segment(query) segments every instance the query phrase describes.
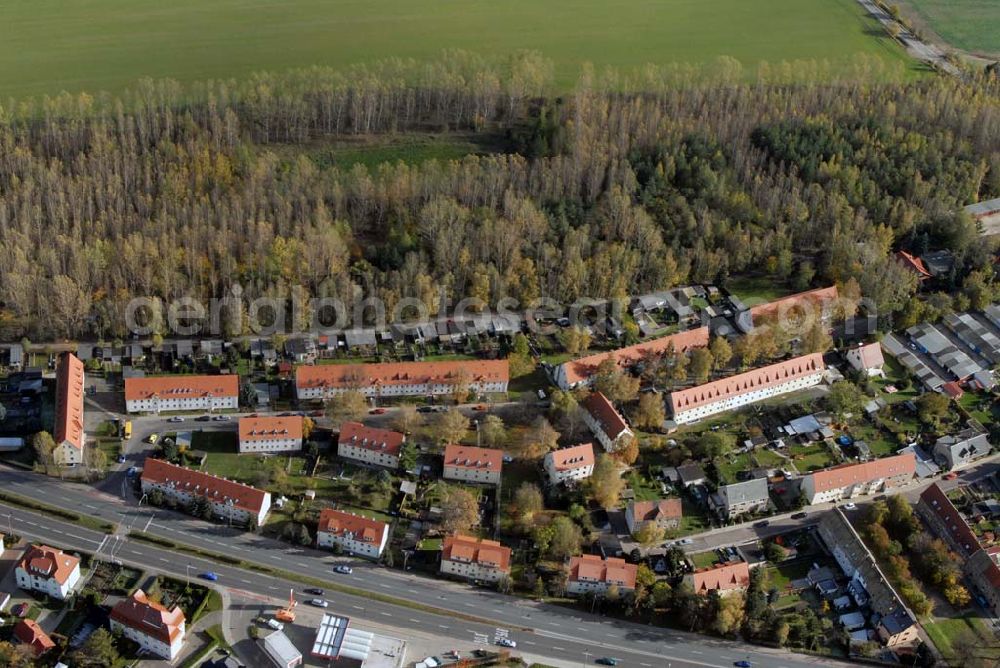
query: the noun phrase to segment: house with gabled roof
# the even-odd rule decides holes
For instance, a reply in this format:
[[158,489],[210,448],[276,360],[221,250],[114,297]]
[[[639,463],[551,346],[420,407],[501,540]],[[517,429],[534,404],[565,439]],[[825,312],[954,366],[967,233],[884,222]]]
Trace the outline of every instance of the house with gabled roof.
[[55,427],[53,435],[56,446],[53,452],[54,461],[60,465],[82,464],[85,444],[84,423],[84,399],[85,389],[84,364],[77,356],[70,352],[64,352],[59,357],[56,375],[56,404]]
[[506,392],[509,379],[509,363],[507,359],[489,360],[382,363],[353,365],[341,364],[297,366],[295,375],[297,397],[300,401],[314,399],[327,400],[336,395],[350,391],[357,391],[368,397],[420,396],[450,394],[460,390],[468,390],[479,394]]
[[851,367],[868,377],[883,377],[884,373],[883,369],[885,362],[882,352],[881,345],[877,342],[852,347],[848,350],[845,356]]
[[595,391],[588,395],[580,404],[584,410],[583,419],[598,441],[607,452],[614,452],[624,447],[629,440],[635,436],[625,419],[603,393]]
[[239,422],[239,454],[252,453],[265,453],[301,451],[303,442],[303,417],[292,415],[290,416],[274,416],[240,417]]
[[186,621],[184,613],[178,605],[169,608],[149,598],[143,590],[137,589],[133,594],[118,601],[112,609],[109,620],[112,633],[120,633],[135,642],[143,649],[170,662],[177,657],[181,650],[186,631]]
[[366,426],[358,422],[349,421],[341,424],[338,439],[338,455],[343,458],[374,466],[380,466],[395,470],[399,468],[402,449],[406,439],[405,434],[390,430]]
[[214,517],[233,523],[244,524],[252,518],[258,527],[263,525],[271,505],[271,493],[235,481],[169,463],[164,460],[146,457],[141,477],[141,487],[144,494],[150,494],[155,490],[178,505],[186,507],[200,497],[209,503]]
[[635,589],[638,565],[628,563],[622,558],[609,557],[603,559],[597,555],[572,556],[569,561],[566,593],[570,595],[580,595],[591,594],[601,596],[605,595],[611,587],[616,587],[621,594]]
[[936,535],[944,540],[952,550],[962,557],[968,557],[980,548],[979,540],[964,518],[936,481],[922,492],[916,505],[917,511]]
[[80,558],[46,545],[33,545],[28,548],[15,568],[15,579],[18,587],[25,590],[42,592],[53,598],[62,600],[68,596],[80,579]]
[[345,552],[376,559],[380,557],[388,541],[388,524],[383,522],[340,510],[325,508],[321,511],[317,531],[317,546],[328,548],[337,546]]
[[931,273],[920,258],[900,249],[894,256],[898,263],[916,276],[919,281],[924,281],[932,277]]
[[744,514],[762,512],[767,509],[769,502],[769,490],[767,478],[761,477],[739,482],[719,486],[717,493],[721,501],[721,514],[726,518],[733,518]]
[[867,495],[904,485],[912,480],[916,472],[916,461],[913,452],[904,452],[896,455],[855,464],[845,464],[812,472],[802,477],[801,487],[802,493],[808,503],[813,504],[854,498],[858,496]]
[[133,377],[125,379],[125,400],[127,413],[157,413],[169,411],[221,410],[238,408],[239,392],[239,377],[235,375],[176,375],[166,376]]
[[696,594],[707,595],[714,590],[721,596],[741,593],[748,587],[750,579],[749,567],[746,561],[732,561],[730,562],[720,563],[707,567],[698,569],[684,575],[683,581],[691,586]]
[[456,534],[445,537],[442,548],[440,572],[446,574],[472,581],[496,582],[510,575],[511,550],[496,541],[476,538],[460,534]]
[[502,450],[453,444],[445,446],[443,477],[447,479],[475,483],[482,483],[496,485],[500,484],[503,459],[503,454]]
[[840,297],[836,285],[824,288],[819,288],[777,299],[767,303],[757,305],[750,308],[750,312],[754,325],[758,326],[766,321],[781,320],[800,317],[804,315],[818,317],[824,322],[828,321],[832,315],[832,307]]
[[673,497],[673,498],[645,501],[632,502],[626,508],[626,523],[631,534],[635,534],[651,523],[661,530],[666,531],[678,528],[683,514],[681,498]]
[[549,482],[554,485],[570,481],[579,481],[588,478],[592,475],[595,462],[593,443],[588,442],[549,452],[545,455],[543,463]]
[[37,659],[55,647],[56,645],[49,635],[41,628],[35,620],[31,619],[21,619],[14,626],[12,634],[14,639],[19,643],[29,647],[33,656]]

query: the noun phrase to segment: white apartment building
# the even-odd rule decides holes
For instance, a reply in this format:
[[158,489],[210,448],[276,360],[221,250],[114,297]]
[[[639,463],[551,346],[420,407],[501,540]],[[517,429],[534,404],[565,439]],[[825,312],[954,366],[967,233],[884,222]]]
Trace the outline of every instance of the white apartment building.
[[402,448],[406,438],[404,434],[390,430],[368,427],[358,422],[346,422],[341,425],[338,440],[338,455],[343,458],[352,460],[367,465],[384,467],[395,470],[399,468],[399,460]]
[[137,643],[141,648],[171,662],[177,657],[181,650],[186,631],[186,620],[183,612],[176,604],[171,610],[149,599],[140,588],[130,597],[121,599],[113,608],[109,619],[111,632],[121,634]]
[[592,475],[595,462],[595,458],[593,444],[588,442],[547,453],[543,462],[548,480],[553,485],[570,481],[580,481],[588,478]]
[[802,493],[809,504],[815,504],[847,499],[879,492],[885,489],[901,486],[913,479],[916,471],[916,461],[912,451],[901,454],[856,464],[848,464],[813,472],[803,477],[801,485]]
[[584,421],[606,452],[613,452],[622,448],[634,435],[624,418],[601,392],[593,392],[584,399],[581,403]]
[[283,417],[241,417],[239,421],[239,450],[240,454],[251,453],[264,453],[298,451],[302,450],[303,436],[303,418],[299,416],[287,416]]
[[60,465],[82,464],[85,444],[84,423],[84,394],[85,378],[83,362],[72,353],[66,352],[61,354],[58,363],[56,377],[56,411],[53,435],[56,447],[53,453],[53,460]]
[[350,513],[327,508],[322,510],[318,524],[317,541],[318,547],[331,548],[337,544],[344,552],[375,559],[380,557],[388,541],[389,524]]
[[239,398],[239,381],[237,375],[204,376],[192,375],[177,375],[134,378],[125,378],[125,399],[127,413],[158,413],[162,412],[237,409]]
[[718,413],[732,410],[780,395],[818,385],[826,375],[822,354],[814,353],[753,370],[727,378],[670,393],[670,402],[674,421],[678,424],[690,423]]
[[446,362],[412,362],[341,365],[336,364],[299,366],[296,370],[296,390],[298,400],[318,399],[323,400],[347,391],[358,391],[368,398],[451,394],[460,390],[472,391],[478,394],[506,392],[509,379],[509,362],[505,359]]
[[459,534],[446,537],[442,547],[441,573],[458,577],[471,581],[497,582],[510,574],[510,564],[511,550],[496,541],[475,538]]
[[611,586],[616,586],[621,594],[635,589],[638,565],[626,563],[624,559],[611,557],[604,559],[596,555],[573,556],[569,563],[569,572],[566,591],[571,595],[583,595],[587,594],[606,595]]
[[444,468],[443,475],[445,479],[456,480],[464,482],[496,485],[500,484],[503,454],[501,450],[451,444],[446,446],[444,454]]
[[42,592],[56,599],[65,599],[80,580],[80,559],[47,545],[32,545],[25,553],[15,569],[15,578],[18,588]]
[[244,524],[252,517],[258,526],[262,526],[270,508],[271,496],[269,492],[205,473],[174,465],[162,460],[148,457],[145,461],[141,479],[141,487],[144,495],[156,490],[179,505],[187,506],[200,496],[208,500],[215,518],[234,524]]

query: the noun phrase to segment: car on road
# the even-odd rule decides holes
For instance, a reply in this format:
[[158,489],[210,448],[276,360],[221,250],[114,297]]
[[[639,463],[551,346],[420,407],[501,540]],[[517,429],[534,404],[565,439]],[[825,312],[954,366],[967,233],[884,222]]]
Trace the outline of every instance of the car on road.
[[953,480],[957,478],[958,478],[958,474],[955,472],[950,472],[943,477],[944,480]]
[[733,663],[738,668],[752,668],[752,663],[746,660],[739,660]]
[[693,544],[693,539],[689,538],[684,538],[679,541],[679,544],[684,545],[688,545]]
[[137,474],[138,470],[139,469],[135,466],[131,466],[126,472],[127,477],[133,477]]
[[126,459],[126,455],[122,454],[117,457],[117,462],[120,463],[125,463]]
[[309,604],[316,607],[324,608],[328,607],[329,603],[325,600],[321,599],[314,599],[309,600]]
[[311,587],[309,588],[305,588],[304,591],[306,593],[318,596],[323,596],[325,592],[320,588]]
[[755,528],[765,528],[769,525],[769,521],[765,520],[754,523],[753,526]]
[[503,647],[514,648],[517,646],[516,642],[508,638],[500,638],[496,640],[496,644]]
[[212,418],[213,421],[229,421],[232,419],[231,416],[227,415],[217,415],[213,417]]
[[159,438],[158,434],[154,433],[148,436],[146,440],[148,444],[156,444]]
[[849,503],[844,504],[843,508],[846,510],[854,511],[857,507],[856,503],[851,502],[847,502]]
[[510,455],[504,454],[502,458],[503,462],[505,463],[509,463],[513,462],[513,457]]
[[381,415],[387,412],[385,408],[374,408],[369,411],[370,414],[375,415]]
[[168,419],[168,422],[173,423],[177,423],[184,422],[184,417],[178,416],[173,416]]
[[334,568],[335,573],[346,574],[352,574],[354,570],[350,567],[345,565],[339,565]]
[[791,519],[802,519],[806,517],[807,517],[808,513],[806,512],[798,512],[791,515]]
[[218,581],[218,575],[214,572],[208,571],[200,574],[200,578],[210,581]]
[[420,406],[416,409],[418,413],[429,413],[434,412],[434,408],[430,406]]
[[602,657],[598,659],[597,658],[596,663],[603,665],[612,666],[616,666],[620,663],[619,659],[612,657]]
[[211,416],[207,415],[203,415],[196,418],[196,421],[202,422],[211,420]]
[[284,624],[274,619],[268,619],[265,624],[270,628],[276,631],[282,631],[284,627]]

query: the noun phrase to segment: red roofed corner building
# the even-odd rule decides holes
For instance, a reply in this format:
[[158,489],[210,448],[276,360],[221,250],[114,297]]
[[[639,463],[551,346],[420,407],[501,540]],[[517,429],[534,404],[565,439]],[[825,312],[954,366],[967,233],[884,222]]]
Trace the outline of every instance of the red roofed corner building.
[[443,478],[475,483],[483,483],[496,485],[500,484],[503,452],[501,450],[451,444],[446,446],[444,453],[444,465]]
[[84,401],[85,383],[83,362],[72,353],[66,352],[60,355],[56,376],[56,410],[54,432],[55,449],[53,453],[54,460],[61,465],[82,463],[85,443],[84,426]]
[[1000,616],[1000,567],[987,550],[981,549],[971,555],[965,564],[964,570],[969,578],[986,599],[994,615]]
[[140,588],[129,597],[121,599],[112,609],[110,617],[110,627],[112,632],[120,632],[126,637],[137,643],[142,648],[159,657],[172,661],[179,654],[184,639],[186,621],[183,611],[176,605],[171,609],[151,600]]
[[916,275],[919,281],[923,281],[933,276],[927,269],[923,261],[919,258],[901,250],[894,254],[897,262]]
[[42,592],[53,598],[62,600],[66,598],[80,579],[80,558],[46,545],[32,545],[25,553],[15,569],[16,584],[22,589]]
[[496,541],[476,538],[459,534],[446,537],[443,542],[440,572],[473,581],[497,582],[510,573],[511,550]]
[[638,565],[626,563],[624,559],[611,557],[604,559],[596,555],[573,556],[569,562],[569,572],[566,591],[569,595],[579,595],[590,594],[605,595],[611,586],[616,586],[621,594],[635,589]]
[[296,367],[296,391],[298,400],[320,399],[324,400],[347,391],[357,391],[368,397],[421,396],[451,394],[461,387],[480,393],[506,393],[509,379],[509,362],[505,359],[437,362],[411,362],[346,365],[337,364],[302,366]]
[[326,508],[322,510],[318,523],[317,546],[330,548],[338,544],[343,551],[376,559],[380,558],[388,539],[388,527],[386,523],[339,510]]
[[277,452],[298,451],[302,449],[303,435],[303,418],[299,416],[288,416],[284,417],[240,417],[239,422],[239,453]]
[[962,557],[968,557],[981,548],[979,540],[958,510],[937,483],[933,483],[921,493],[916,508],[919,513],[938,537],[942,538],[949,548]]
[[691,573],[684,574],[684,582],[691,585],[696,594],[707,595],[713,590],[724,596],[735,593],[743,592],[748,586],[750,578],[748,563],[744,561],[717,564],[709,567],[698,569]]
[[635,534],[648,524],[652,523],[658,528],[665,531],[678,528],[682,517],[682,501],[677,497],[652,501],[643,501],[630,503],[626,509],[626,522],[630,533]]
[[839,298],[839,293],[836,286],[830,286],[792,295],[752,307],[750,311],[755,326],[766,320],[798,318],[805,314],[809,314],[820,317],[821,321],[828,321],[831,315],[831,307]]
[[239,389],[238,375],[176,375],[174,376],[157,376],[125,379],[125,399],[127,413],[157,413],[165,411],[180,411],[238,409]]
[[147,494],[156,490],[179,505],[186,506],[199,497],[204,497],[209,501],[214,516],[235,523],[245,524],[250,517],[254,518],[257,526],[262,526],[270,508],[272,495],[268,492],[230,480],[172,464],[149,456],[145,461],[141,479],[142,491]]
[[856,464],[847,464],[810,473],[802,478],[801,489],[808,504],[822,503],[875,493],[890,488],[901,486],[912,480],[916,471],[915,458],[912,452],[897,455]]
[[563,391],[589,385],[600,364],[606,359],[611,358],[616,362],[618,368],[626,372],[645,361],[662,355],[671,350],[677,353],[688,352],[696,348],[708,347],[709,341],[709,327],[700,327],[636,344],[631,346],[608,352],[604,352],[569,361],[559,366],[554,373],[554,381]]
[[634,435],[624,418],[601,392],[593,392],[580,403],[584,410],[583,415],[584,421],[602,446],[608,452],[613,452],[622,448]]
[[343,458],[356,461],[370,465],[386,467],[394,470],[399,468],[401,450],[406,439],[404,434],[391,430],[369,427],[357,422],[346,422],[341,424],[338,440],[338,455]]
[[13,627],[13,635],[18,643],[26,645],[30,647],[35,658],[39,657],[55,647],[55,643],[41,628],[36,621],[29,619],[22,619]]
[[674,421],[679,424],[690,423],[718,413],[732,410],[780,395],[815,386],[824,379],[825,370],[822,353],[814,353],[788,360],[690,388],[670,393],[669,400]]
[[554,485],[569,481],[578,481],[586,479],[592,475],[595,462],[595,458],[593,444],[589,442],[549,452],[544,456],[544,467],[550,483]]

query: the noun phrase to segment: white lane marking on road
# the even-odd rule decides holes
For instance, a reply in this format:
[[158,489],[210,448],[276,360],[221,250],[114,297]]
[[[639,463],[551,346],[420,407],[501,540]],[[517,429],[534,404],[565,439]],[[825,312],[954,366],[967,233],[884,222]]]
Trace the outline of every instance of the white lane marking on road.
[[382,611],[384,612],[380,612],[380,615],[388,617],[392,617],[393,615],[390,613],[386,612]]
[[536,645],[536,643],[532,641],[521,641],[525,644],[530,645]]
[[703,653],[697,650],[692,649],[690,650],[689,650],[692,654],[701,655],[703,655]]
[[299,566],[307,568],[310,568],[312,565],[301,562],[296,562]]
[[240,583],[241,582],[245,584],[253,584],[248,580],[244,579],[240,579]]
[[438,625],[439,628],[444,629],[446,630],[450,628],[449,626],[443,625]]
[[421,623],[420,620],[418,620],[410,617],[408,621],[412,623]]
[[171,563],[170,560],[169,560],[165,558],[159,557],[159,561],[166,563]]
[[553,649],[557,651],[566,651],[565,648],[553,646],[552,650]]

